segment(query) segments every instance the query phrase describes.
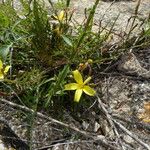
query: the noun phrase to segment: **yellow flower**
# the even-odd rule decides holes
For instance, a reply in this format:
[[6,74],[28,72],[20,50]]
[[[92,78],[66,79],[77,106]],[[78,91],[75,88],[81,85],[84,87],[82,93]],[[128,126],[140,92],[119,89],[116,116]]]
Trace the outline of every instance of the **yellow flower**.
[[0,80],[3,80],[4,78],[4,74],[5,76],[8,71],[10,67],[11,66],[6,65],[8,66],[4,67],[3,68],[3,64],[1,60],[0,61]]
[[61,11],[57,16],[53,16],[53,18],[61,22],[64,20],[65,15],[65,11]]
[[65,86],[65,90],[76,90],[75,94],[74,99],[75,102],[79,102],[80,99],[83,92],[85,92],[87,95],[94,96],[96,92],[92,88],[87,85],[86,85],[91,79],[91,77],[88,77],[84,82],[82,76],[78,70],[74,70],[76,71],[73,71],[73,75],[75,80],[77,83],[73,83],[67,84]]

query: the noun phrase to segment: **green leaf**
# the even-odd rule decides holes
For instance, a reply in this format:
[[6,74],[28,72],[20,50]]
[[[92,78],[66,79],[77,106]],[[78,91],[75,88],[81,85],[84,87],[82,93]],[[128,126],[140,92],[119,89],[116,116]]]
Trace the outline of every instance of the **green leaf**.
[[48,93],[48,99],[45,105],[46,108],[49,104],[51,100],[54,95],[58,94],[58,91],[61,90],[61,84],[65,83],[64,82],[65,77],[66,78],[68,73],[69,73],[70,70],[69,65],[68,65],[64,66],[64,67],[62,71],[61,70],[58,76],[57,81],[51,84],[51,87],[49,92]]
[[145,33],[146,36],[150,36],[150,28],[146,30]]
[[8,45],[2,45],[0,48],[0,58],[3,60],[1,61],[5,61],[10,51],[11,46],[12,48],[12,43]]
[[70,39],[67,37],[63,35],[61,35],[65,43],[70,46],[73,47],[73,45]]
[[9,20],[7,16],[1,12],[0,13],[0,28],[4,28],[8,27],[9,23]]
[[66,77],[69,72],[69,66],[67,65],[65,66],[64,66],[63,70],[59,73],[57,82],[58,86]]

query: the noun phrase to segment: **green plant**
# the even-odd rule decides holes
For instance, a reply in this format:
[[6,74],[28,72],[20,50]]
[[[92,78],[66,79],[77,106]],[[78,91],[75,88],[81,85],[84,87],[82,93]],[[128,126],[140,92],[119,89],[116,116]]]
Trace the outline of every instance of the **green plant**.
[[37,51],[50,51],[49,42],[50,44],[50,35],[51,29],[48,18],[48,14],[47,13],[42,7],[36,0],[34,0],[33,3],[33,9],[31,13],[29,14],[32,16],[29,16],[31,22],[31,26],[29,27],[31,27],[30,32],[33,36],[32,39],[32,44],[33,48]]
[[70,69],[69,65],[66,65],[61,72],[60,70],[58,76],[55,75],[54,77],[47,80],[43,83],[43,85],[49,83],[50,83],[50,84],[47,91],[47,96],[46,94],[47,99],[45,103],[45,107],[49,107],[47,106],[52,102],[52,98],[55,96],[60,96],[64,95],[64,85],[66,82],[66,80],[65,80],[67,76],[70,71]]
[[54,5],[54,7],[56,10],[65,9],[66,7],[66,1],[64,0],[58,0]]
[[40,93],[39,88],[42,82],[44,76],[44,72],[43,72],[40,70],[36,68],[32,68],[32,69],[27,71],[21,72],[17,74],[17,78],[15,79],[13,84],[12,85],[17,92],[18,93],[18,97],[22,97],[21,98],[22,103],[30,108],[34,109],[35,106],[38,105],[37,97],[39,97]]
[[146,21],[144,31],[144,35],[148,37],[150,37],[150,19],[149,19],[147,20]]
[[2,30],[2,28],[5,28],[9,26],[9,19],[5,14],[4,16],[3,12],[0,12],[0,22],[1,22],[0,26],[0,30]]
[[98,5],[100,0],[96,0],[94,6],[93,4],[93,8],[92,8],[85,24],[85,28],[84,26],[83,30],[79,35],[78,40],[74,48],[74,51],[72,56],[71,59],[73,58],[74,60],[76,57],[76,55],[77,57],[80,52],[80,49],[79,49],[84,40],[84,39],[86,36],[90,28],[91,31],[91,23],[93,19],[95,12],[95,11],[97,7],[97,5]]

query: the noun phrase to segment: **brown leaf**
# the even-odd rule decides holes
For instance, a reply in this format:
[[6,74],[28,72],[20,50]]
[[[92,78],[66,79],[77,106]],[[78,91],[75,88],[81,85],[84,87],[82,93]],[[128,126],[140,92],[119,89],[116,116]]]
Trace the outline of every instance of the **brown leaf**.
[[144,104],[144,112],[142,113],[138,116],[140,120],[141,119],[143,122],[147,123],[150,123],[150,102],[148,102]]

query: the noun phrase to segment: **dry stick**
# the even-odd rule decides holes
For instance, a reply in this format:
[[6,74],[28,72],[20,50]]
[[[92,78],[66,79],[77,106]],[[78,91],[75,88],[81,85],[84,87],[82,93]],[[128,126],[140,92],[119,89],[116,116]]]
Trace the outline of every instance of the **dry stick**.
[[[80,134],[85,136],[86,137],[90,138],[101,143],[103,146],[108,148],[108,147],[112,149],[113,150],[119,150],[118,148],[109,144],[107,140],[104,136],[98,136],[94,134],[92,135],[91,133],[83,131],[84,130],[80,130],[77,128],[62,122],[52,118],[52,117],[47,116],[39,112],[37,112],[36,115],[40,118],[45,119],[52,122],[53,123],[55,123],[62,126],[66,128],[68,128]],[[9,105],[12,107],[20,109],[20,110],[32,113],[35,111],[25,106],[17,105],[19,104],[14,103],[2,98],[0,98],[0,101]]]
[[100,104],[100,106],[105,114],[109,123],[113,129],[115,134],[116,134],[117,138],[118,138],[118,142],[120,146],[120,148],[122,148],[124,150],[124,147],[122,143],[121,142],[119,134],[115,125],[110,114],[108,112],[104,105],[98,96],[97,96],[99,104]]
[[49,145],[35,149],[36,150],[45,150],[46,149],[47,150],[49,148],[53,148],[51,147],[57,146],[66,145],[80,143],[78,144],[87,143],[92,143],[96,140],[90,140],[86,141],[88,140],[82,141],[79,140],[75,141],[71,141],[63,142],[63,144],[61,140],[60,143],[58,143],[59,141],[55,144]]
[[140,140],[135,134],[131,134],[133,133],[131,132],[127,129],[120,123],[118,122],[114,119],[113,118],[113,122],[117,125],[125,132],[136,141],[140,143],[138,144],[140,144],[148,150],[150,150],[150,149],[149,145]]
[[110,120],[110,119],[118,126],[131,137],[140,144],[148,150],[150,150],[150,149],[149,145],[140,140],[137,136],[132,134],[132,132],[131,132],[127,129],[121,124],[118,122],[113,118],[112,117],[108,112],[104,105],[98,96],[97,95],[98,101],[102,109],[106,116],[107,117],[109,117],[106,119]]
[[112,117],[118,120],[120,120],[132,125],[136,125],[137,127],[137,128],[141,129],[146,130],[150,133],[150,125],[145,123],[139,122],[129,119],[127,119],[118,115],[114,114],[112,114]]

